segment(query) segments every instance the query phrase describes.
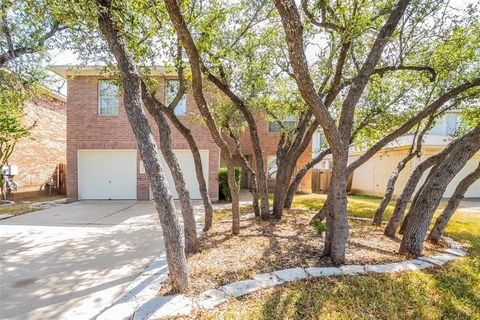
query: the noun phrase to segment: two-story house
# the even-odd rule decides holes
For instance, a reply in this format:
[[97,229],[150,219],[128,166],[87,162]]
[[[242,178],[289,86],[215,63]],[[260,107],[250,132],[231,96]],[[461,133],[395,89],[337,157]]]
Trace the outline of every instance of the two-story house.
[[[398,138],[389,144],[367,162],[354,171],[352,179],[352,185],[351,189],[352,193],[383,196],[387,185],[388,180],[392,172],[397,165],[408,153],[412,143],[413,135],[408,134]],[[415,167],[420,163],[429,157],[440,152],[447,144],[453,140],[452,136],[457,130],[461,123],[460,112],[453,110],[446,113],[424,137],[423,141],[421,157],[412,159],[403,170],[399,176],[394,189],[394,197],[400,196],[407,181]],[[476,168],[480,160],[480,153],[477,153],[473,158],[469,160],[465,166],[451,182],[444,193],[444,197],[450,197],[453,193],[457,185],[462,179]],[[464,197],[480,197],[480,180],[471,185]],[[327,157],[315,167],[325,169],[331,168],[332,164],[332,157]],[[352,149],[349,158],[349,162],[352,162],[360,156],[364,151]],[[313,148],[319,149],[318,143],[314,143]]]
[[[128,199],[149,200],[151,195],[148,180],[139,154],[134,136],[123,107],[122,92],[117,83],[99,67],[54,66],[51,70],[67,80],[67,198],[72,199]],[[190,128],[200,150],[204,172],[210,196],[215,201],[219,195],[217,176],[221,161],[220,150],[213,140],[208,129],[200,124],[198,109],[191,94],[187,92],[174,111],[181,121]],[[187,143],[181,134],[171,124],[173,148],[183,172],[192,200],[201,198],[195,173],[193,158]],[[175,95],[178,82],[176,73],[167,72],[163,67],[150,69],[151,75],[158,79],[158,86],[157,94],[159,99],[168,103]],[[274,156],[279,134],[275,132],[269,132],[267,121],[258,121],[266,162]],[[172,194],[177,197],[172,177],[164,160],[163,165]],[[157,144],[159,138],[155,123],[152,118],[148,116]],[[250,160],[253,158],[251,149],[246,142],[243,151]],[[304,191],[310,191],[310,177],[306,177],[302,186]],[[310,147],[302,157],[304,163],[312,157]]]

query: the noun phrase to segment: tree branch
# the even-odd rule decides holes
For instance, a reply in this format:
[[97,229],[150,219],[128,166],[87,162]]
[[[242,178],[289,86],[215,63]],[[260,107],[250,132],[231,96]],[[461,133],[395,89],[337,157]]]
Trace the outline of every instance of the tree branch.
[[[41,46],[43,46],[46,41],[55,35],[55,33],[59,32],[66,29],[68,27],[61,27],[58,22],[54,22],[52,29],[39,38],[37,42],[34,46],[23,46],[15,48],[14,49],[13,44],[9,44],[9,50],[0,54],[0,67],[2,67],[8,62],[22,55],[37,52]],[[4,20],[3,29],[7,28],[7,33],[9,29],[6,24],[6,20]],[[10,39],[11,42],[11,36]]]
[[359,167],[367,161],[382,148],[390,142],[406,133],[418,123],[431,114],[435,112],[447,102],[468,90],[472,88],[480,86],[480,76],[470,81],[465,82],[453,88],[439,97],[438,99],[433,102],[398,128],[380,140],[363,154],[359,158],[349,165],[347,169],[348,173],[352,173],[355,169]]
[[313,25],[330,30],[338,32],[340,32],[344,31],[344,28],[334,23],[326,22],[326,17],[325,10],[326,10],[322,5],[321,10],[321,21],[317,20],[313,14],[308,8],[308,0],[302,0],[301,2],[302,8],[306,16],[310,21]]

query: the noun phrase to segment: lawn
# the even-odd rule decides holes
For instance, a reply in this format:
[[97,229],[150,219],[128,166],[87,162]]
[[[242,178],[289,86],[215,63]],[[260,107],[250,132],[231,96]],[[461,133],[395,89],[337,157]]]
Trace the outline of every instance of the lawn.
[[[196,313],[198,319],[417,319],[480,319],[480,214],[471,212],[456,212],[446,231],[447,235],[470,245],[468,257],[457,259],[443,267],[414,272],[386,275],[344,276],[336,278],[302,281],[252,294],[243,299],[232,299],[217,311],[209,313]],[[359,196],[349,196],[349,215],[371,218],[379,201],[378,198]],[[300,195],[295,198],[293,206],[317,210],[326,197],[320,195]],[[387,218],[394,207],[390,207],[386,214]]]
[[18,215],[36,211],[41,210],[40,208],[35,208],[31,207],[32,204],[37,202],[50,201],[58,199],[65,198],[65,195],[47,195],[43,196],[38,196],[20,200],[14,204],[7,206],[0,207],[0,214],[7,214]]

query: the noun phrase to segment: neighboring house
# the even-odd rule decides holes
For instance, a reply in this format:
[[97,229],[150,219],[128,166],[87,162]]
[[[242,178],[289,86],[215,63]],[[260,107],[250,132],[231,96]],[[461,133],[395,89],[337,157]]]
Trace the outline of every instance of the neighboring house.
[[[67,80],[67,198],[72,199],[128,199],[149,200],[151,196],[148,179],[138,152],[135,137],[126,116],[120,89],[116,83],[98,67],[53,66],[52,70]],[[220,150],[213,140],[207,128],[199,124],[199,111],[191,94],[188,91],[175,110],[181,121],[191,129],[201,154],[205,177],[212,200],[217,200],[219,195],[217,176],[221,161]],[[195,172],[193,158],[187,143],[181,134],[172,126],[172,146],[182,169],[192,199],[201,199]],[[162,67],[151,69],[151,74],[158,79],[157,97],[162,101],[169,102],[175,94],[178,83],[175,73],[166,72]],[[173,180],[166,164],[162,158],[162,162],[172,194],[177,198]],[[271,147],[269,134],[261,137],[267,156],[276,152]],[[152,130],[158,145],[159,136],[154,120],[148,115]],[[268,125],[259,121],[259,127],[266,132]],[[247,152],[247,157],[253,158]],[[247,145],[244,150],[249,150]],[[275,133],[271,136],[279,136]]]
[[[363,165],[354,171],[352,181],[352,187],[351,192],[359,194],[363,194],[383,196],[389,178],[392,172],[399,162],[407,155],[412,143],[413,135],[404,135],[388,145]],[[429,157],[443,150],[448,143],[454,139],[450,136],[458,129],[461,119],[458,111],[451,111],[446,113],[424,137],[421,157],[412,159],[401,173],[395,185],[394,198],[400,196],[407,181],[415,167],[420,163]],[[448,186],[443,197],[450,197],[453,193],[459,181],[476,168],[480,159],[480,151],[473,158],[469,160],[465,166],[452,181]],[[465,197],[480,197],[480,180],[471,185],[468,191],[466,192]],[[327,169],[332,167],[332,157],[328,157],[316,167],[319,168]],[[350,152],[349,163],[358,158],[364,152],[355,150]],[[420,187],[426,176],[425,174],[422,180],[419,184]]]
[[9,159],[9,164],[18,166],[19,174],[14,177],[14,181],[18,184],[18,190],[13,195],[13,197],[23,197],[43,193],[48,189],[47,182],[55,178],[57,165],[66,163],[66,98],[62,95],[49,91],[45,98],[40,98],[27,102],[25,106],[25,110],[24,121],[27,126],[34,124],[29,137],[21,139],[16,145],[14,151]]

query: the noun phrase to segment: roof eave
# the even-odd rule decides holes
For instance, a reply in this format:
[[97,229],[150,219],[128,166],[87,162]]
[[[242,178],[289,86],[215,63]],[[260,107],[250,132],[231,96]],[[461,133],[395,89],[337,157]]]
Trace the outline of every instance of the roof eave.
[[[90,66],[68,65],[52,65],[47,68],[53,72],[63,78],[68,79],[69,77],[82,76],[107,76],[112,74],[103,66]],[[177,76],[176,72],[172,71],[167,71],[166,67],[160,66],[149,67],[150,73],[155,76]]]

